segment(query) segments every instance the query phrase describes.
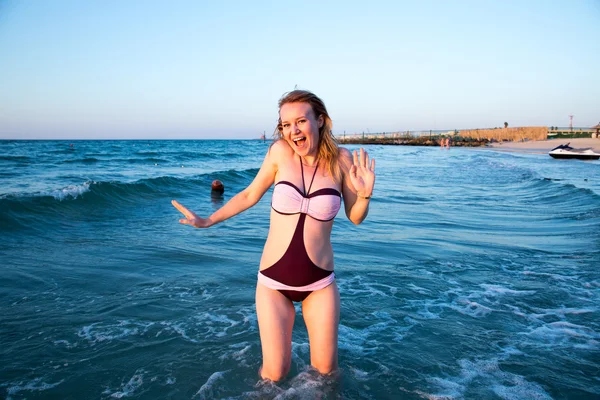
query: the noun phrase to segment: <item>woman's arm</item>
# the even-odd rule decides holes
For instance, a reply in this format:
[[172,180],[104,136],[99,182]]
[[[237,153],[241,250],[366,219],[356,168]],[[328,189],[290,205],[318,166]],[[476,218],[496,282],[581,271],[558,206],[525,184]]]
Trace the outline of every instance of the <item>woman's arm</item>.
[[258,173],[250,185],[232,198],[222,207],[215,212],[208,218],[201,218],[175,200],[172,200],[172,204],[185,216],[185,219],[180,219],[179,223],[190,225],[199,228],[206,228],[230,218],[242,212],[256,204],[273,183],[278,169],[278,158],[281,153],[281,143],[275,143],[269,150]]
[[340,163],[342,170],[342,191],[346,215],[350,221],[357,225],[361,223],[366,217],[368,213],[368,209],[375,182],[375,160],[373,159],[369,162],[368,153],[361,147],[359,155],[355,150],[352,154],[346,149],[340,147]]

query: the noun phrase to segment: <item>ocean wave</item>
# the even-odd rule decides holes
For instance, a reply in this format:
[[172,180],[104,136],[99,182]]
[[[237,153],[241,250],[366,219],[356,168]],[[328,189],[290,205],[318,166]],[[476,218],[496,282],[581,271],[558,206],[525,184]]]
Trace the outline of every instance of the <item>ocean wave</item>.
[[171,162],[163,158],[150,157],[140,158],[110,158],[100,159],[93,157],[82,158],[65,160],[58,162],[58,165],[63,164],[91,164],[101,162],[107,164],[142,164],[153,163],[151,164]]
[[47,154],[73,154],[73,152],[77,151],[77,148],[75,147],[67,147],[65,148],[64,148],[56,150],[49,150],[48,149]]
[[18,162],[21,163],[29,163],[31,160],[31,158],[27,156],[13,155],[0,155],[0,161]]
[[82,211],[100,206],[116,207],[121,205],[137,203],[142,199],[148,200],[163,198],[167,193],[171,196],[197,191],[199,187],[209,188],[212,180],[219,179],[224,182],[227,188],[234,188],[233,191],[239,190],[249,184],[259,169],[254,168],[240,171],[232,170],[203,174],[188,178],[165,176],[143,179],[132,182],[110,181],[87,181],[80,184],[70,185],[60,188],[32,193],[28,192],[0,194],[0,224],[3,228],[8,230],[31,225],[27,221],[31,218],[43,216],[46,221],[58,215],[63,220],[67,214],[75,213],[79,216]]
[[249,183],[259,170],[255,168],[238,171],[238,170],[219,171],[207,174],[203,174],[188,178],[182,178],[170,176],[164,176],[142,179],[132,182],[110,181],[87,181],[78,185],[70,185],[57,189],[31,193],[27,192],[4,194],[0,194],[0,205],[2,201],[25,201],[37,198],[51,197],[58,201],[78,199],[88,192],[105,197],[116,193],[120,197],[127,194],[138,195],[142,192],[150,192],[154,191],[159,192],[173,187],[177,187],[183,185],[194,185],[207,182],[213,179],[220,179],[228,185],[239,183]]
[[236,152],[207,152],[185,151],[179,151],[175,152],[171,151],[163,151],[159,152],[155,151],[141,151],[133,154],[133,156],[152,157],[160,156],[160,157],[174,161],[197,161],[233,159],[245,158],[246,155]]
[[59,201],[62,201],[70,199],[75,199],[90,191],[90,186],[97,182],[88,181],[78,185],[69,185],[62,188],[32,193],[16,193],[0,194],[0,209],[9,209],[20,203],[25,204],[43,200],[44,198],[48,198]]
[[70,198],[76,199],[77,198],[85,193],[90,191],[90,185],[95,182],[88,181],[80,185],[70,185],[64,188],[55,190],[48,192],[42,194],[42,196],[50,196],[57,200],[61,201]]
[[98,159],[93,157],[87,157],[85,158],[79,159],[75,159],[65,160],[60,163],[64,163],[69,164],[75,163],[79,163],[86,164],[95,163],[100,161],[102,161]]

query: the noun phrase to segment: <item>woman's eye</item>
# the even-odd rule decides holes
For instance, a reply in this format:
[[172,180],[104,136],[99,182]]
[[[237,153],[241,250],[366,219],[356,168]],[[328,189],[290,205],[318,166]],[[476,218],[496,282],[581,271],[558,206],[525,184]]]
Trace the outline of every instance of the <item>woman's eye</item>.
[[301,124],[305,123],[307,121],[303,119],[301,120],[299,120],[298,123]]
[[288,124],[283,124],[283,126],[282,124],[283,128],[289,128],[290,125]]

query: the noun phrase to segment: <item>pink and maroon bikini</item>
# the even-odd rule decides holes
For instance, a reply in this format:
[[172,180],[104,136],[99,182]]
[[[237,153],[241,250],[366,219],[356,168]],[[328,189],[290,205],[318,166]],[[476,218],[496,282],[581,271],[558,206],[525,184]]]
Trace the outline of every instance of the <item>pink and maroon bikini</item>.
[[[310,193],[311,188],[318,168],[317,164],[307,191],[302,191],[292,183],[287,181],[280,181],[275,184],[272,199],[272,209],[280,214],[289,215],[301,214],[289,245],[283,256],[271,266],[258,272],[258,282],[272,289],[277,290],[292,301],[301,302],[314,291],[324,288],[331,284],[335,278],[335,274],[331,271],[320,268],[310,260],[306,250],[303,236],[306,216],[324,222],[333,220],[341,206],[341,195],[339,191],[333,188],[323,188]],[[303,189],[306,188],[302,163],[300,162],[302,177]]]

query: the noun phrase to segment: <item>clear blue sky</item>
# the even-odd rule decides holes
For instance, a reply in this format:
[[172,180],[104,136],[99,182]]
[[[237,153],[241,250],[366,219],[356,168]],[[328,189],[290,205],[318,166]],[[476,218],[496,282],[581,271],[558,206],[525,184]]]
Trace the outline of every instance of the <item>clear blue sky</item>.
[[282,94],[296,87],[311,90],[324,99],[333,120],[335,133],[495,127],[506,121],[512,126],[569,126],[569,115],[574,115],[574,126],[591,126],[600,122],[600,0],[416,1],[131,1],[0,0],[0,139],[13,138],[256,138],[264,131],[271,135],[277,116],[277,102]]

